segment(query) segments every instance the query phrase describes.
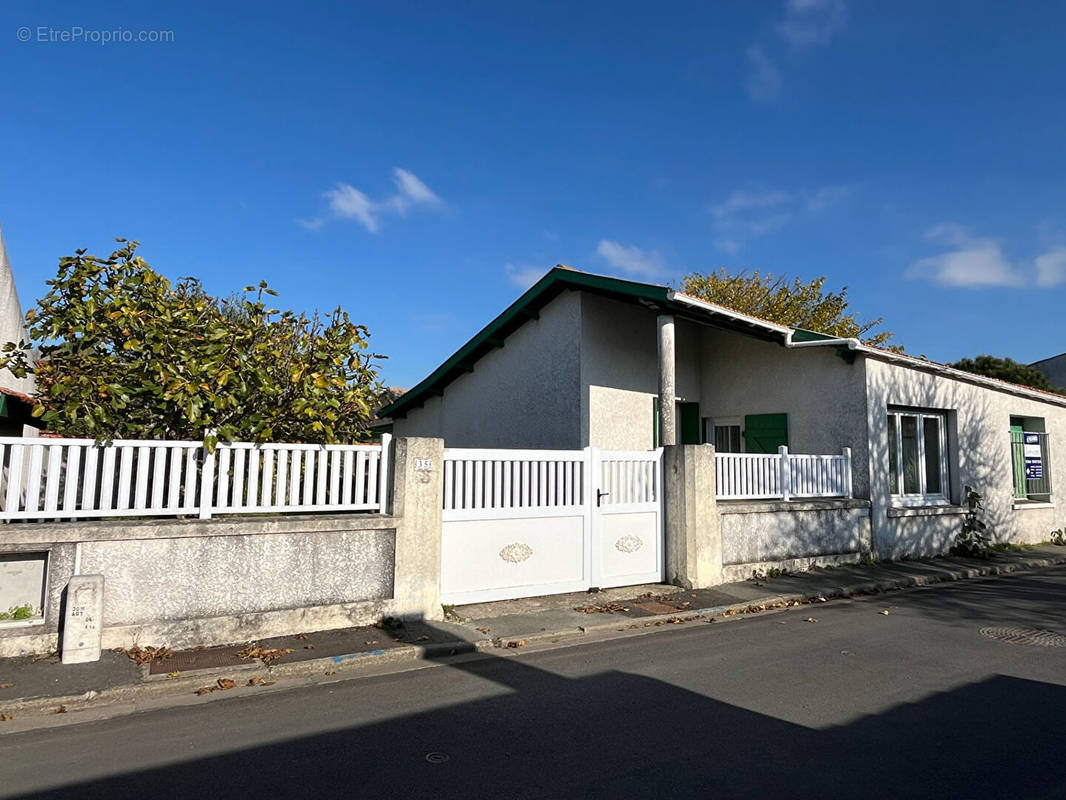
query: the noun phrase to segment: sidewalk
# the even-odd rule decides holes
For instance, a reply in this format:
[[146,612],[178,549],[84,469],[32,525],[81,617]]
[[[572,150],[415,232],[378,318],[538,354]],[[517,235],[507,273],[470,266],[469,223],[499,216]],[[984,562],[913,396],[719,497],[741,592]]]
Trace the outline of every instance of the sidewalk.
[[579,641],[583,635],[601,631],[633,631],[734,616],[859,594],[879,592],[1051,566],[1066,563],[1066,547],[1045,546],[998,553],[988,561],[957,558],[943,558],[819,569],[804,573],[721,585],[709,590],[684,591],[662,584],[463,606],[452,609],[447,622],[382,624],[259,640],[252,649],[247,645],[195,649],[170,653],[164,658],[137,662],[124,653],[105,652],[97,663],[62,666],[57,657],[0,659],[0,733],[23,727],[3,719],[79,710],[104,704],[137,704],[171,695],[261,692],[279,682],[290,685],[322,676],[358,674],[366,666],[434,659],[498,648],[516,648],[539,641]]

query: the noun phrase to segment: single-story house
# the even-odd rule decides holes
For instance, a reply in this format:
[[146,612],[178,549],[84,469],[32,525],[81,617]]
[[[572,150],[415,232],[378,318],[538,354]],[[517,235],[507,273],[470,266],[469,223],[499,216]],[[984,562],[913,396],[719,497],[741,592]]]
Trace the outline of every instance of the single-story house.
[[791,453],[838,454],[850,447],[853,497],[869,501],[873,551],[879,556],[929,555],[947,551],[961,525],[967,486],[984,496],[986,521],[998,541],[1042,542],[1066,520],[1058,495],[1066,481],[1066,397],[965,372],[922,359],[747,316],[661,286],[586,273],[559,266],[548,273],[431,374],[379,413],[392,418],[396,435],[442,437],[447,447],[648,450],[662,444],[713,444],[717,452],[774,452],[785,445]]

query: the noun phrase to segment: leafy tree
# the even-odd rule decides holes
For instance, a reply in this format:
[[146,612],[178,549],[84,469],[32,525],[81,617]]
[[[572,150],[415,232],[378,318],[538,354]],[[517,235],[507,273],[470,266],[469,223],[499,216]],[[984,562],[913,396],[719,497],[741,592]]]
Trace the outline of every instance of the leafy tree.
[[826,277],[820,277],[806,283],[800,280],[757,271],[732,274],[720,269],[707,274],[691,273],[682,280],[681,292],[734,310],[781,324],[844,338],[859,338],[867,344],[902,352],[903,346],[892,343],[893,334],[886,331],[873,331],[883,323],[883,318],[861,323],[854,313],[850,313],[846,286],[837,292],[827,292],[823,289]]
[[1051,384],[1044,374],[1028,365],[1017,362],[1009,358],[1002,358],[989,355],[980,355],[973,359],[965,358],[949,365],[958,369],[977,374],[995,378],[1041,390],[1066,394],[1066,391]]
[[217,440],[286,441],[329,443],[362,440],[380,391],[375,360],[382,357],[368,353],[368,331],[339,309],[324,318],[268,308],[264,296],[277,294],[263,282],[223,301],[210,297],[196,279],[184,278],[174,286],[136,254],[137,242],[117,239],[121,247],[104,260],[79,249],[74,256],[60,259],[57,278],[48,282],[50,290],[26,316],[34,339],[42,342],[36,362],[27,342],[4,344],[0,365],[21,376],[33,371],[39,388],[33,413],[62,434],[98,438],[204,439],[211,448]]

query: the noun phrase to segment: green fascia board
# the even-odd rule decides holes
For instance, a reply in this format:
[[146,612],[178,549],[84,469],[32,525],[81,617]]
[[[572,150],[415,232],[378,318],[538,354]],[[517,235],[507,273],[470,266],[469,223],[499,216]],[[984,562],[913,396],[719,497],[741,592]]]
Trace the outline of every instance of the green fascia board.
[[[704,311],[670,300],[668,287],[591,274],[556,266],[421,382],[392,403],[378,411],[377,417],[403,418],[408,409],[420,407],[431,397],[441,395],[445,387],[458,377],[471,371],[470,367],[487,353],[499,347],[505,338],[535,317],[544,306],[564,290],[583,290],[629,302],[641,302],[683,318],[705,321],[716,316],[713,311]],[[746,325],[722,316],[715,319],[722,326],[764,339],[780,341],[781,333]],[[815,338],[833,338],[811,333]]]
[[821,341],[834,339],[839,337],[798,328],[793,328],[792,342]]

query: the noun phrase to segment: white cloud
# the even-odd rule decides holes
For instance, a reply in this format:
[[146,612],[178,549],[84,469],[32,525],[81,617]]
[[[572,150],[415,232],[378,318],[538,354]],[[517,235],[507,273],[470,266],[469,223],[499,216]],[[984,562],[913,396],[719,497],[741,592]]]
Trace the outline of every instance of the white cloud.
[[996,287],[1026,288],[1055,286],[1066,282],[1066,248],[1056,248],[1037,256],[1030,268],[1023,264],[1012,263],[1004,254],[1000,242],[991,238],[974,236],[971,231],[956,223],[946,222],[932,227],[923,235],[926,240],[952,249],[938,255],[914,261],[904,272],[906,278],[927,280],[945,286],[965,288]]
[[1066,247],[1060,247],[1038,256],[1035,260],[1037,285],[1041,287],[1051,287],[1066,283]]
[[656,251],[646,251],[634,245],[626,246],[614,241],[604,239],[600,241],[597,247],[597,253],[608,262],[611,267],[627,275],[655,279],[665,277],[668,271],[661,255]]
[[719,204],[712,205],[711,212],[716,219],[725,219],[730,218],[737,214],[752,210],[772,208],[791,201],[792,195],[788,192],[776,189],[748,187],[733,191],[726,200]]
[[319,230],[328,218],[350,219],[358,222],[373,234],[381,228],[381,216],[389,214],[404,216],[414,207],[442,207],[444,202],[415,174],[398,167],[393,169],[393,179],[396,186],[396,193],[380,201],[375,201],[363,192],[347,183],[338,183],[337,187],[324,193],[329,205],[329,214],[325,217],[297,221],[300,225],[311,230]]
[[746,53],[747,69],[745,85],[750,98],[757,101],[767,101],[776,98],[780,92],[781,84],[780,72],[761,47],[753,45],[748,48]]
[[738,252],[746,239],[771,234],[793,223],[820,213],[840,202],[851,193],[851,187],[844,185],[827,185],[808,190],[791,191],[756,185],[751,185],[733,191],[725,200],[710,207],[717,239],[714,244],[720,249],[731,254]]
[[378,221],[376,204],[364,193],[345,183],[339,183],[337,188],[323,193],[329,202],[330,211],[337,217],[354,219],[360,222],[371,233],[377,232],[380,226]]
[[785,4],[785,16],[775,27],[776,32],[787,43],[794,48],[798,48],[828,44],[836,35],[845,29],[847,21],[847,10],[844,0],[787,0]]
[[549,271],[541,267],[531,266],[517,266],[509,263],[505,265],[505,271],[510,282],[523,290],[529,289]]

